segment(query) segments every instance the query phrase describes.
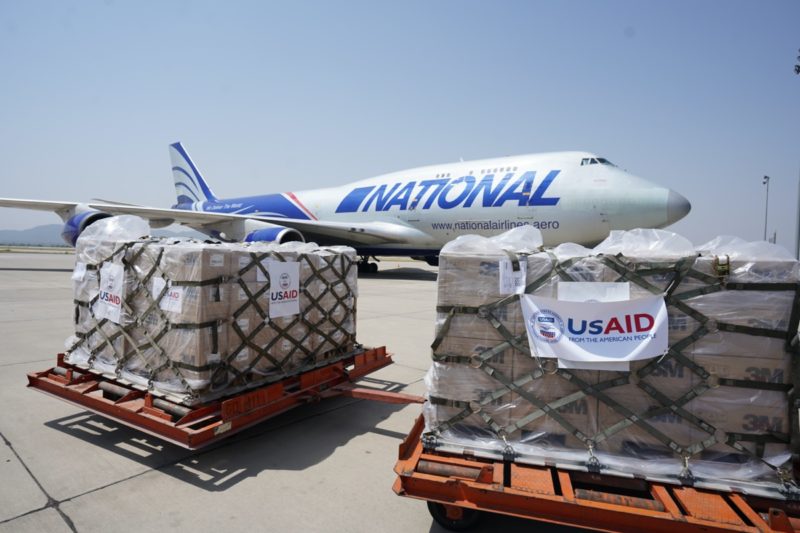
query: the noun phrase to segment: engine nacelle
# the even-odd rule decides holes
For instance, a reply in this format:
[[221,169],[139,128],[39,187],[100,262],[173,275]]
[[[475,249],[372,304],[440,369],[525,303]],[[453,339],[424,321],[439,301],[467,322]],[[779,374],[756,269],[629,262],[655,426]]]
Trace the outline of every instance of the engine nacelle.
[[295,229],[263,222],[251,220],[245,220],[242,225],[244,232],[243,242],[272,242],[281,243],[297,241],[298,242],[305,242],[303,235]]
[[278,227],[261,229],[252,232],[245,237],[245,242],[276,242],[281,243],[295,241],[304,242],[302,235],[294,229],[282,227]]
[[112,216],[107,213],[86,208],[80,211],[80,206],[76,208],[77,213],[66,220],[63,228],[61,234],[62,239],[68,244],[74,247],[79,236],[88,226],[97,221]]

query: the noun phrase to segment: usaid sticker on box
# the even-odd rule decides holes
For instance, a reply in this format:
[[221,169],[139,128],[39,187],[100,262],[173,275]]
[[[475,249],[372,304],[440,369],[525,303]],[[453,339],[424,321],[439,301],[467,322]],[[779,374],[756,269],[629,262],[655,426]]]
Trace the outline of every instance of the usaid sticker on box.
[[297,262],[286,262],[272,261],[267,264],[270,279],[269,300],[269,317],[273,318],[297,315],[300,311],[299,298],[300,264]]
[[[630,361],[659,357],[668,351],[668,326],[666,305],[661,295],[631,300],[611,302],[572,302],[528,295],[523,295],[521,301],[530,346],[537,356],[569,360],[572,368],[580,368],[579,363],[604,363]],[[597,368],[590,365],[586,368]]]
[[[163,310],[170,312],[180,313],[182,312],[184,293],[184,287],[180,286],[171,286],[171,284],[161,297],[159,303],[159,307]],[[156,276],[152,277],[153,289],[153,296],[157,299],[167,285],[167,281],[163,278]]]
[[101,319],[105,318],[115,323],[120,324],[121,320],[122,302],[124,286],[124,269],[122,265],[111,263],[105,263],[100,270],[98,299],[94,304],[94,313],[96,318]]

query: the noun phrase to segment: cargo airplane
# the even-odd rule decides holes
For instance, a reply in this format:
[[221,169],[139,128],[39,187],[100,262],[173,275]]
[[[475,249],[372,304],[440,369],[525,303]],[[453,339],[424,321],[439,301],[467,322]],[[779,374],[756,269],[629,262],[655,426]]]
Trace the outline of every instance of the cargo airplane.
[[546,246],[566,242],[591,245],[604,239],[610,231],[637,228],[661,228],[682,219],[690,210],[690,203],[680,194],[628,173],[600,156],[584,152],[561,152],[524,155],[420,167],[382,175],[338,187],[225,199],[216,197],[180,142],[169,146],[177,201],[171,208],[158,208],[104,201],[81,203],[0,198],[0,207],[55,211],[64,220],[63,239],[73,246],[82,231],[97,220],[114,215],[131,214],[146,218],[154,228],[178,222],[215,238],[228,241],[313,241],[323,245],[340,244],[353,246],[361,257],[360,269],[375,272],[378,266],[368,260],[376,256],[409,256],[436,265],[442,244],[462,234],[493,235],[524,224],[540,229]]

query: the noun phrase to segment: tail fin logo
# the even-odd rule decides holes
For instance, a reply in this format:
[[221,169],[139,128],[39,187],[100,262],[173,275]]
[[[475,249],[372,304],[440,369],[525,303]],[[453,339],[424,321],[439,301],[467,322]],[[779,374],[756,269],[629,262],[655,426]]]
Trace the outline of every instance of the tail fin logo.
[[186,151],[180,143],[175,143],[170,145],[170,155],[172,166],[172,171],[175,185],[178,204],[192,204],[215,200],[216,198]]

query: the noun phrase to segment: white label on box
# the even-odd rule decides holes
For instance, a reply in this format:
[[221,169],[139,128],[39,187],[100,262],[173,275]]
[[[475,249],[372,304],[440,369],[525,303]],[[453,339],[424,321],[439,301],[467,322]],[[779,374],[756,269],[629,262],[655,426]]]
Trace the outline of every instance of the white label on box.
[[268,266],[271,261],[264,259],[255,266],[256,272],[256,282],[267,282],[267,278],[264,272],[266,270],[268,270]]
[[247,256],[239,256],[238,262],[239,264],[239,268],[240,270],[244,268],[250,264],[251,260],[251,258]]
[[624,301],[630,299],[630,282],[571,282],[559,281],[557,290],[558,300],[564,301],[581,302],[601,302]]
[[75,267],[72,274],[71,279],[75,281],[83,281],[85,277],[86,273],[86,264],[82,262],[76,262]]
[[237,354],[234,360],[238,362],[242,362],[246,361],[249,357],[249,349],[245,348],[244,348]]
[[249,329],[249,320],[247,319],[238,319],[237,318],[236,323],[240,329],[244,332],[247,332]]
[[210,257],[210,266],[213,267],[220,267],[224,266],[224,255],[222,254],[212,254]]
[[166,285],[166,281],[162,278],[157,276],[152,276],[152,295],[154,299],[159,297],[161,293]]
[[299,290],[300,264],[297,262],[286,262],[272,261],[267,264],[270,278],[269,301],[269,314],[270,318],[290,316],[299,314],[300,310],[299,299]]
[[287,340],[283,340],[281,346],[282,346],[282,350],[287,351],[289,351],[291,347],[291,342]]
[[94,313],[97,318],[102,319],[107,319],[118,324],[121,322],[122,304],[124,285],[124,269],[122,265],[111,263],[106,263],[101,267],[100,274],[100,287],[97,300],[94,305]]
[[[181,313],[182,311],[184,296],[185,292],[184,287],[179,286],[177,287],[170,285],[159,301],[159,308],[168,312]],[[153,295],[156,299],[168,284],[162,277],[153,276]]]
[[518,261],[519,270],[513,271],[513,264],[510,259],[499,260],[499,294],[523,294],[526,283],[526,277],[527,265],[525,260]]
[[220,354],[218,353],[209,353],[207,357],[207,362],[210,364],[218,363],[220,360]]

